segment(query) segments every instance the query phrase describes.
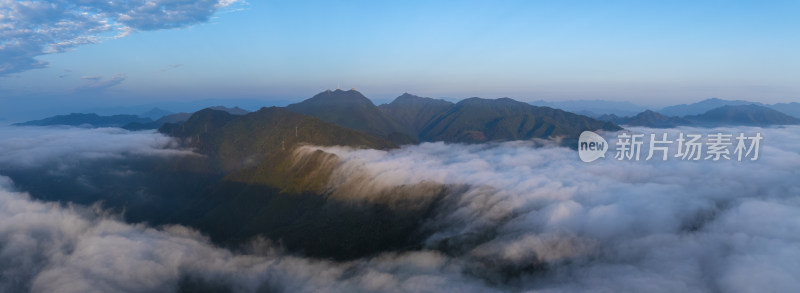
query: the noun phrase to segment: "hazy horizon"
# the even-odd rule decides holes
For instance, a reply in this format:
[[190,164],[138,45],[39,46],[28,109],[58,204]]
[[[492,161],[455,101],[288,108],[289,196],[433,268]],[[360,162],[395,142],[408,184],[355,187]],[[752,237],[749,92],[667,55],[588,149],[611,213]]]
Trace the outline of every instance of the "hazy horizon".
[[500,5],[473,1],[455,7],[444,3],[299,2],[285,3],[225,0],[163,6],[172,13],[132,3],[105,6],[91,3],[71,6],[68,1],[42,2],[6,2],[0,9],[0,34],[7,40],[0,43],[0,118],[19,111],[74,108],[75,103],[88,108],[123,107],[167,101],[183,102],[208,99],[257,99],[269,102],[300,101],[328,88],[356,88],[374,101],[388,101],[404,92],[426,97],[460,99],[472,97],[493,98],[509,97],[521,101],[607,100],[628,102],[654,108],[714,98],[772,103],[800,101],[800,86],[793,77],[800,76],[800,45],[793,28],[800,26],[798,3],[781,1],[765,3],[700,3],[686,0],[667,3],[638,3],[622,1],[577,4],[510,2]]

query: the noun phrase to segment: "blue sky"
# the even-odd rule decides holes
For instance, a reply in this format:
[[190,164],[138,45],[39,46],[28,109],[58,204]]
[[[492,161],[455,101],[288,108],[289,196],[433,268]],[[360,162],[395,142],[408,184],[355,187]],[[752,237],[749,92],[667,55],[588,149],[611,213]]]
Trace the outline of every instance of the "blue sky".
[[[188,6],[164,7],[177,10],[178,18],[150,16],[151,10],[141,10],[136,20],[108,12],[108,7],[79,8],[118,22],[118,30],[96,33],[79,31],[62,38],[71,45],[57,53],[42,53],[33,48],[35,61],[45,61],[47,66],[11,63],[17,72],[0,72],[0,102],[5,110],[18,106],[27,110],[76,104],[87,106],[135,105],[160,101],[203,99],[229,99],[300,100],[331,87],[356,88],[372,99],[386,100],[408,91],[422,96],[460,98],[476,96],[489,98],[508,97],[524,101],[590,99],[625,100],[650,107],[698,101],[705,98],[746,99],[768,103],[800,101],[800,1],[466,1],[462,2],[430,1],[254,1],[229,4],[208,0],[190,7],[209,6],[186,12]],[[20,2],[1,2],[0,23],[11,24],[0,30],[0,37],[18,33],[26,23],[47,22],[50,13],[23,20],[8,20]],[[96,37],[92,44],[82,44],[77,37]],[[0,61],[13,55],[0,51]],[[140,0],[129,5],[148,4]]]

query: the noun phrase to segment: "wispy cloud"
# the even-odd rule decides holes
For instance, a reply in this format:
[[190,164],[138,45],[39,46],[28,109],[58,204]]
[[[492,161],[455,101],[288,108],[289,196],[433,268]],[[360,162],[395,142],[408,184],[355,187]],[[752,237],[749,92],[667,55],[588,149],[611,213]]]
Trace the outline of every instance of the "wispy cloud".
[[182,64],[171,64],[164,68],[160,69],[159,72],[166,72],[171,70],[176,69],[184,65]]
[[158,133],[150,132],[131,132],[117,128],[99,128],[91,129],[68,127],[0,127],[0,161],[0,165],[7,167],[22,168],[45,165],[51,163],[65,164],[76,161],[84,160],[120,157],[124,154],[146,155],[153,156],[192,155],[192,151],[176,149],[177,143],[171,138]]
[[58,78],[64,78],[68,76],[69,76],[69,75],[72,71],[68,69],[64,69],[62,74],[58,76],[60,77]]
[[80,78],[88,81],[88,83],[81,86],[75,90],[82,91],[101,91],[108,88],[115,86],[121,83],[126,79],[126,75],[124,73],[120,73],[113,76],[107,79],[104,79],[100,76],[83,76]]
[[180,28],[208,21],[215,12],[238,1],[235,0],[202,0],[198,1],[180,0],[155,0],[101,1],[97,0],[79,1],[60,0],[52,1],[22,1],[0,0],[0,76],[48,66],[46,62],[37,60],[36,57],[47,54],[63,52],[80,45],[97,43],[109,38],[125,37],[133,32],[164,29]]

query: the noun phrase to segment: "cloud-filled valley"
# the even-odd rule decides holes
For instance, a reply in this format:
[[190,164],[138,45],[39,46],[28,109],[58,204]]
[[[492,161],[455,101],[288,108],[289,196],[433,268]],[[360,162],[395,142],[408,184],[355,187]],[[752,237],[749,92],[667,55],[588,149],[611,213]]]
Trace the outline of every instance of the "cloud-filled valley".
[[[472,291],[601,292],[791,292],[800,288],[800,280],[795,273],[800,267],[800,198],[800,155],[794,143],[800,140],[799,127],[719,129],[723,132],[761,132],[765,138],[758,161],[616,161],[611,156],[588,164],[579,161],[576,151],[537,140],[472,145],[425,143],[387,151],[328,147],[303,146],[294,153],[299,159],[320,150],[331,154],[332,171],[325,196],[358,209],[363,202],[387,206],[394,210],[430,210],[415,227],[422,238],[417,246],[338,261],[307,257],[300,251],[287,250],[279,241],[256,239],[241,247],[224,247],[207,239],[203,231],[172,224],[154,226],[124,221],[124,217],[99,205],[90,206],[43,202],[4,176],[0,196],[0,287],[3,291],[64,292],[123,292],[188,291],[201,287],[235,292]],[[153,132],[130,132],[112,129],[50,128],[2,128],[0,143],[0,175],[20,169],[59,165],[78,173],[93,161],[116,160],[127,157],[152,158],[198,157],[178,148],[174,140]],[[662,131],[701,131],[689,127]],[[632,131],[651,132],[645,127]]]

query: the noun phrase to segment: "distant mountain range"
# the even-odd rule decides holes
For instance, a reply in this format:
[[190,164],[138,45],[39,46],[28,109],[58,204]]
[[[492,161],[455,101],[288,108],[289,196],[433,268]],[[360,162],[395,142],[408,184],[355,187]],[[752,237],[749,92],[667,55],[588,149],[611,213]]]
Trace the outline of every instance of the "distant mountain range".
[[[60,125],[71,126],[94,127],[118,127],[131,130],[157,129],[166,123],[179,123],[187,120],[193,113],[172,113],[166,110],[154,108],[140,115],[120,115],[102,116],[92,113],[74,113],[66,115],[59,115],[43,119],[14,124],[16,126],[47,126]],[[250,112],[237,107],[230,108],[222,106],[211,107],[211,109],[227,112],[233,115],[243,115]]]
[[560,109],[578,114],[585,115],[592,117],[598,117],[603,114],[621,116],[631,116],[646,110],[646,108],[629,102],[619,101],[595,100],[580,100],[558,101],[550,101],[539,100],[530,102],[531,105],[548,107]]
[[800,103],[796,102],[793,102],[789,103],[777,103],[772,105],[768,105],[766,106],[774,110],[779,111],[785,114],[792,116],[796,118],[800,118]]
[[134,115],[122,115],[102,116],[92,113],[87,114],[79,113],[73,113],[66,115],[59,115],[43,119],[14,124],[16,126],[40,126],[59,125],[78,126],[101,127],[121,127],[131,123],[149,123],[153,121],[148,118],[144,118]]
[[600,120],[613,122],[620,125],[640,126],[656,128],[670,128],[680,126],[686,126],[693,125],[692,121],[678,117],[669,117],[650,110],[646,110],[632,117],[619,117],[615,115],[603,115],[597,118]]
[[669,117],[650,110],[645,111],[632,117],[620,117],[613,115],[603,115],[597,119],[609,121],[622,125],[652,127],[659,128],[668,128],[680,126],[699,126],[704,127],[727,126],[735,126],[739,125],[752,126],[789,125],[800,124],[800,119],[794,117],[764,106],[753,104],[746,104],[744,105],[726,105],[711,109],[701,114],[695,115],[689,115],[682,117],[673,116]]
[[745,105],[749,105],[753,104],[764,105],[760,103],[756,103],[742,100],[725,100],[717,98],[711,98],[702,101],[690,104],[684,104],[666,107],[658,111],[660,113],[669,116],[680,116],[697,115],[702,114],[710,110],[724,106]]
[[741,100],[727,100],[716,98],[711,98],[696,103],[688,104],[684,104],[666,107],[658,111],[659,113],[670,116],[679,116],[700,115],[710,110],[725,106],[733,106],[754,105],[766,107],[797,118],[800,117],[800,103],[796,102],[787,103],[767,104],[756,102]]
[[750,105],[727,105],[716,108],[699,115],[692,115],[684,117],[697,125],[712,126],[735,125],[769,126],[767,125],[785,125],[800,124],[800,119],[785,114],[767,107],[752,104]]
[[[536,106],[546,106],[596,118],[601,118],[605,121],[612,121],[612,117],[622,118],[635,116],[647,110],[646,108],[629,102],[598,100],[581,100],[559,101],[551,101],[537,100],[529,103]],[[724,106],[753,105],[763,106],[800,119],[800,103],[796,102],[787,103],[767,104],[743,100],[727,100],[716,98],[711,98],[694,103],[670,106],[654,111],[669,117],[682,117],[692,115],[700,115],[710,110]]]
[[[739,100],[708,99],[697,103],[672,106],[658,111],[645,110],[624,116],[616,113],[628,113],[642,108],[631,103],[596,100],[555,102],[536,101],[532,104],[553,106],[537,106],[507,98],[495,99],[468,98],[455,103],[441,99],[426,98],[405,93],[389,103],[378,106],[358,91],[352,90],[346,91],[337,89],[321,92],[304,101],[288,105],[285,109],[301,114],[316,117],[324,121],[386,139],[396,144],[409,144],[430,141],[473,143],[555,137],[576,137],[582,130],[616,130],[621,125],[667,128],[681,126],[756,125],[772,125],[795,124],[797,117],[787,113],[800,113],[800,103],[786,103],[770,105]],[[157,129],[167,123],[181,123],[189,119],[192,113],[173,113],[157,107],[139,115],[120,115],[104,116],[75,113],[15,124],[22,126],[68,125],[90,127],[120,127],[131,130]],[[251,112],[238,107],[215,106],[210,108],[234,115],[245,115]],[[577,110],[581,113],[571,113],[563,108]],[[586,116],[607,112],[594,118]]]

